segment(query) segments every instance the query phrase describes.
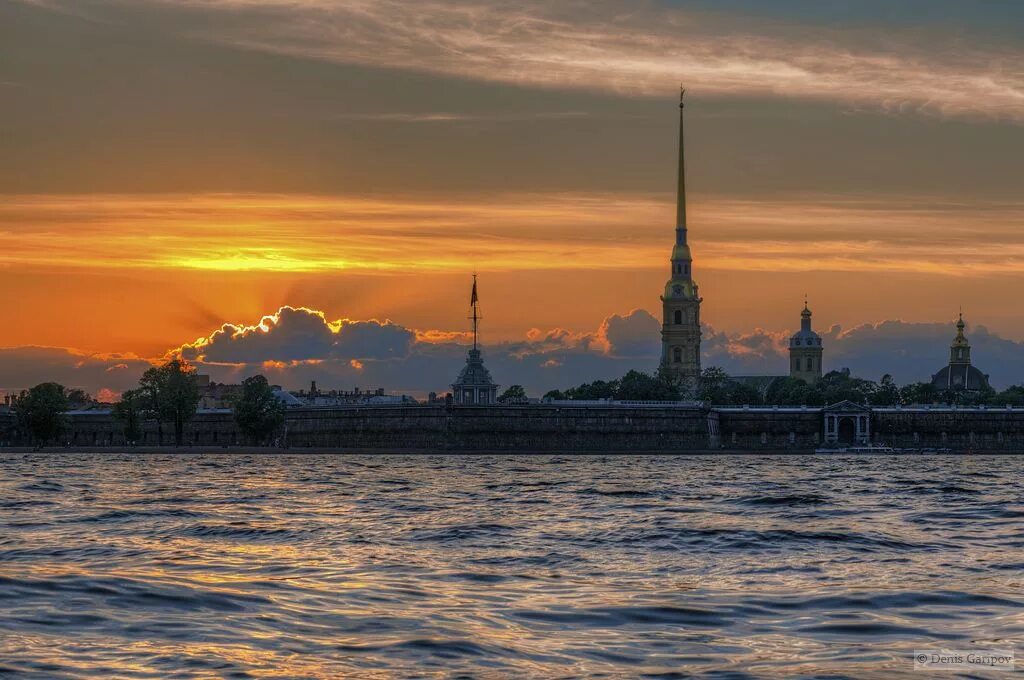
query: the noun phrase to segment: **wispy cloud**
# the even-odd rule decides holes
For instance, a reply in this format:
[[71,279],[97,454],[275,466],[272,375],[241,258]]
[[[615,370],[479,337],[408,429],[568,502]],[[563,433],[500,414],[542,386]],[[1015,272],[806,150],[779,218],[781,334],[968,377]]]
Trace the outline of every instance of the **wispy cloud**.
[[153,0],[61,0],[61,6],[89,7],[99,13],[147,7],[175,13],[184,31],[200,38],[245,48],[323,60],[425,72],[528,86],[588,90],[663,97],[682,81],[701,94],[808,98],[899,112],[909,110],[960,116],[983,116],[1024,122],[1024,56],[1019,47],[982,46],[942,29],[887,31],[884,26],[841,29],[810,24],[754,21],[740,16],[683,10],[641,0],[561,3],[433,0]]
[[160,195],[146,196],[5,196],[0,205],[0,264],[36,266],[126,267],[282,271],[364,270],[369,271],[442,271],[472,263],[495,270],[578,268],[605,261],[601,268],[636,268],[646,266],[652,253],[635,247],[635,238],[614,229],[666,210],[660,201],[572,195],[516,195],[446,201],[388,198],[206,194],[187,196]]
[[477,123],[496,123],[519,122],[539,120],[568,120],[594,117],[589,112],[579,111],[554,111],[550,112],[477,114],[446,112],[432,112],[418,113],[396,112],[362,113],[347,113],[337,114],[334,118],[340,120],[396,123]]
[[[672,198],[632,194],[507,194],[445,198],[288,195],[199,194],[195,195],[5,195],[0,202],[0,266],[31,267],[133,268],[287,272],[360,271],[371,273],[448,271],[475,267],[492,271],[559,270],[631,270],[664,268],[672,235]],[[807,196],[757,200],[698,197],[690,205],[691,236],[699,270],[794,272],[822,271],[896,272],[968,277],[1020,273],[1024,268],[1024,203],[943,203],[917,198],[870,198]]]

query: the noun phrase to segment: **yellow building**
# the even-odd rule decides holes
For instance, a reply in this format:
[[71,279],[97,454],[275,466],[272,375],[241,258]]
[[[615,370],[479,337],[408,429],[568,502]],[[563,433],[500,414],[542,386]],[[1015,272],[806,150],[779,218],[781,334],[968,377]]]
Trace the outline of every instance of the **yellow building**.
[[790,360],[790,377],[803,380],[809,384],[813,384],[822,378],[822,362],[823,352],[822,339],[812,328],[812,313],[805,300],[805,306],[801,313],[801,329],[790,338],[789,348]]

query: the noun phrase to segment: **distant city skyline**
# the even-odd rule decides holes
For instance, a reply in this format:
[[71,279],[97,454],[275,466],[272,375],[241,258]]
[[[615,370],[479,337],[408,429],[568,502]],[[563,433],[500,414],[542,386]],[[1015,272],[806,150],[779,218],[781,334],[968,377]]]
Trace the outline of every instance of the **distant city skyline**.
[[285,306],[315,310],[291,317],[321,343],[299,347],[290,331],[200,368],[220,380],[257,372],[293,388],[317,379],[335,387],[376,386],[418,394],[444,388],[464,359],[464,281],[476,269],[486,292],[482,337],[487,366],[502,385],[514,374],[535,391],[657,366],[659,301],[673,225],[675,118],[670,104],[681,79],[690,90],[687,124],[690,241],[699,266],[704,328],[702,364],[740,373],[786,373],[785,339],[798,327],[804,293],[810,293],[816,327],[828,343],[824,370],[846,366],[866,377],[924,381],[945,360],[958,308],[963,305],[976,364],[999,386],[1024,381],[1024,318],[1017,302],[1024,293],[1024,221],[1020,161],[1024,154],[1024,38],[1007,28],[1024,22],[1024,8],[986,3],[772,3],[733,2],[603,3],[569,7],[436,2],[429,22],[396,5],[383,13],[329,0],[181,3],[158,0],[7,1],[0,6],[0,122],[7,131],[0,158],[0,302],[7,318],[0,348],[0,392],[51,378],[96,391],[125,389],[148,361],[230,325],[251,326]]

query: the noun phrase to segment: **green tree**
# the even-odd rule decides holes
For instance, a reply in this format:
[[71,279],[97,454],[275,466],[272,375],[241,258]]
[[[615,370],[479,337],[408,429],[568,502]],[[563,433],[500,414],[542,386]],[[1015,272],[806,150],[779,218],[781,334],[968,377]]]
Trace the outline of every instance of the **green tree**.
[[128,390],[123,393],[118,401],[113,405],[112,416],[120,425],[126,442],[133,443],[140,441],[143,434],[142,425],[144,417],[144,410],[143,397],[139,390]]
[[763,404],[763,393],[756,387],[750,384],[735,382],[730,383],[730,389],[727,398],[727,404],[734,405],[741,405],[748,404],[752,405]]
[[606,381],[597,380],[592,383],[585,383],[577,387],[568,389],[563,392],[564,398],[570,400],[587,400],[610,399],[614,399],[619,388],[619,380]]
[[148,369],[140,380],[140,401],[147,416],[157,420],[160,441],[163,441],[163,423],[168,422],[174,426],[175,445],[180,446],[183,442],[184,427],[194,415],[198,407],[199,396],[194,369],[181,359],[175,358],[160,366]]
[[69,409],[86,408],[95,403],[91,396],[82,389],[74,388],[67,388],[65,394],[69,405]]
[[233,406],[234,420],[252,444],[265,444],[270,437],[285,422],[284,405],[274,394],[270,384],[264,376],[258,375],[244,379],[241,392]]
[[640,371],[631,370],[618,381],[618,387],[613,397],[622,400],[669,401],[680,400],[679,388],[657,375],[653,376]]
[[681,393],[678,383],[669,376],[659,371],[655,376],[641,371],[632,370],[620,379],[607,381],[599,380],[562,391],[552,390],[546,393],[543,397],[558,400],[608,400],[612,399],[625,400],[680,400]]
[[1004,406],[1008,405],[1016,407],[1024,406],[1024,385],[1014,385],[1000,392],[990,395],[987,400],[989,404],[996,406]]
[[48,382],[34,386],[26,392],[22,392],[16,403],[18,425],[30,434],[34,445],[42,446],[54,441],[67,425],[65,413],[70,408],[65,388],[58,383]]
[[903,386],[900,390],[900,402],[905,405],[920,404],[931,404],[940,400],[939,390],[930,382],[919,382],[910,384]]
[[693,398],[698,398],[699,380],[696,386],[687,382],[684,378],[669,369],[665,364],[660,364],[655,373],[656,378],[664,384],[669,393],[677,395],[674,399]]
[[713,404],[729,404],[729,396],[731,379],[725,371],[718,367],[709,367],[702,370],[697,393],[697,399]]
[[815,386],[822,394],[824,398],[824,403],[831,404],[846,400],[859,404],[870,403],[877,391],[878,387],[873,381],[852,377],[847,369],[840,371],[832,371],[825,375],[821,379]]
[[763,400],[760,391],[753,385],[735,380],[728,375],[723,369],[716,367],[703,369],[696,393],[697,399],[710,404],[726,406],[733,405],[760,405]]
[[517,385],[512,385],[503,392],[498,398],[498,403],[525,403],[527,400],[527,396],[524,388],[520,385],[516,384]]
[[811,385],[800,378],[786,377],[779,380],[774,381],[765,394],[764,403],[770,405],[817,406],[826,405],[826,393],[817,385]]
[[982,390],[968,390],[960,386],[940,391],[941,399],[944,403],[965,406],[975,406],[987,403],[996,393],[990,388]]
[[890,374],[884,374],[876,389],[870,398],[870,404],[878,406],[892,406],[900,403],[900,390]]

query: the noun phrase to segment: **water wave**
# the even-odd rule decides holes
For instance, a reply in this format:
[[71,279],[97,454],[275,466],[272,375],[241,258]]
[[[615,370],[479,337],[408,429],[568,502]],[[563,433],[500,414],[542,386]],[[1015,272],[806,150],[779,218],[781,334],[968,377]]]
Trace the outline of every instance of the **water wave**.
[[499,456],[135,455],[64,454],[0,456],[0,677],[59,678],[359,677],[848,678],[911,677],[913,649],[1003,643],[1021,639],[1024,510],[1017,480],[1024,477],[1024,458],[917,456],[898,459],[807,456]]

